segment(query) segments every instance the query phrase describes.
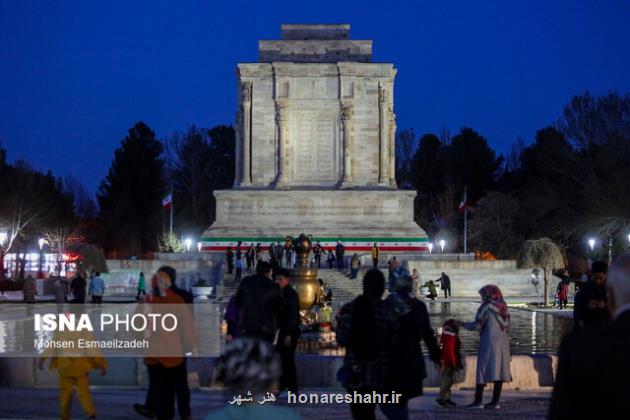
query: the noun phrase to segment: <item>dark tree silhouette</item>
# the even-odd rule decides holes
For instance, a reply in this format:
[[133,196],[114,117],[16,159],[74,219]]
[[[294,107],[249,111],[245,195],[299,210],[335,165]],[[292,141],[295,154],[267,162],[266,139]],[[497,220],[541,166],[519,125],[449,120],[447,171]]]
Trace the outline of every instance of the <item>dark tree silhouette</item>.
[[128,135],[122,140],[121,145],[115,152],[115,156],[107,176],[100,185],[97,196],[104,236],[104,244],[107,250],[115,250],[119,256],[141,255],[142,253],[155,250],[160,232],[163,215],[161,201],[165,192],[164,183],[164,163],[161,157],[163,146],[155,137],[154,133],[144,122],[138,122],[128,131]]
[[170,171],[170,176],[173,186],[175,207],[176,231],[180,233],[197,237],[213,222],[215,215],[215,204],[213,194],[213,190],[231,188],[234,177],[234,155],[235,133],[231,126],[220,125],[211,129],[199,128],[192,126],[184,133],[174,133],[167,141],[167,152]]

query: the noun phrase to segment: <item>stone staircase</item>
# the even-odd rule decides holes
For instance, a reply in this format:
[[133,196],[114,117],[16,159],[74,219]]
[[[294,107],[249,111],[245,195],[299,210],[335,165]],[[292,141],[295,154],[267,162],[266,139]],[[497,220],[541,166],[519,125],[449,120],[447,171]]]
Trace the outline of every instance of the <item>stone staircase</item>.
[[[350,279],[350,270],[346,269],[342,271],[335,269],[321,268],[318,272],[318,277],[325,281],[333,291],[333,300],[336,306],[347,302],[353,299],[362,292],[362,279],[365,273],[369,269],[365,268],[360,269],[356,279]],[[226,272],[223,279],[222,286],[222,293],[218,295],[226,301],[237,291],[237,285],[234,285],[234,275]],[[385,275],[387,276],[386,270],[383,270]],[[251,274],[246,272],[244,276]]]
[[333,295],[333,303],[341,305],[353,299],[357,296],[362,293],[362,280],[367,269],[360,269],[356,279],[350,279],[350,270],[348,269],[341,271],[334,269],[323,268],[318,271],[318,277],[325,281],[332,291]]

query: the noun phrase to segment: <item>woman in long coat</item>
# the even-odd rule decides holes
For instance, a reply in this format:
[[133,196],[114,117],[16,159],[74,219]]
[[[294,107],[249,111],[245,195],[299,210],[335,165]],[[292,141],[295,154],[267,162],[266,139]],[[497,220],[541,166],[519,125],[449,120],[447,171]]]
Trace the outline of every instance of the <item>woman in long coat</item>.
[[478,310],[474,321],[462,324],[466,330],[475,330],[480,332],[480,341],[477,362],[475,399],[468,407],[475,408],[482,408],[483,389],[486,383],[494,382],[493,397],[490,403],[485,405],[485,408],[499,408],[499,400],[503,382],[510,382],[512,378],[510,370],[510,363],[509,328],[510,318],[507,306],[499,288],[494,285],[485,285],[479,292],[483,303]]

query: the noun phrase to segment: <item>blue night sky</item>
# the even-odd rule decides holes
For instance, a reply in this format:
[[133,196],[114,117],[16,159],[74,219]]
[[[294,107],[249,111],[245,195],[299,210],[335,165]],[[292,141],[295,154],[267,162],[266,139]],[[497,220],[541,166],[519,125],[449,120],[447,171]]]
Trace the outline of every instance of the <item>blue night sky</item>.
[[0,0],[0,137],[12,160],[24,158],[41,170],[52,169],[57,176],[72,172],[93,192],[106,173],[116,147],[134,122],[144,120],[162,137],[175,130],[183,130],[190,124],[209,127],[233,121],[235,110],[235,63],[257,60],[257,39],[279,39],[281,23],[350,23],[352,39],[374,39],[374,61],[394,62],[399,71],[395,94],[399,128],[414,127],[418,134],[440,131],[443,123],[452,133],[467,125],[479,131],[499,153],[506,151],[518,136],[530,142],[536,130],[554,122],[570,97],[587,89],[597,94],[612,90],[630,92],[630,1],[567,0],[563,1],[355,1],[174,1],[61,1]]

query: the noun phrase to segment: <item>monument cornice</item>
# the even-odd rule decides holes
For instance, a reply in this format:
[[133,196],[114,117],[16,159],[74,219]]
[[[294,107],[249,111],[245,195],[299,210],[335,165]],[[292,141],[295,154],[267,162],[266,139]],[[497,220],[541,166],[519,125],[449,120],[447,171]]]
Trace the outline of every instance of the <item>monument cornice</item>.
[[336,64],[324,63],[301,63],[279,62],[272,63],[274,73],[277,76],[302,77],[338,77],[338,70]]
[[239,63],[237,66],[237,76],[244,77],[269,77],[273,76],[273,69],[271,63]]
[[373,77],[394,78],[398,72],[391,63],[373,63],[351,62],[325,63],[305,63],[283,62],[276,62],[272,63],[239,63],[237,66],[237,75],[241,77],[270,77],[275,75],[282,77],[336,77],[340,76],[359,77]]

